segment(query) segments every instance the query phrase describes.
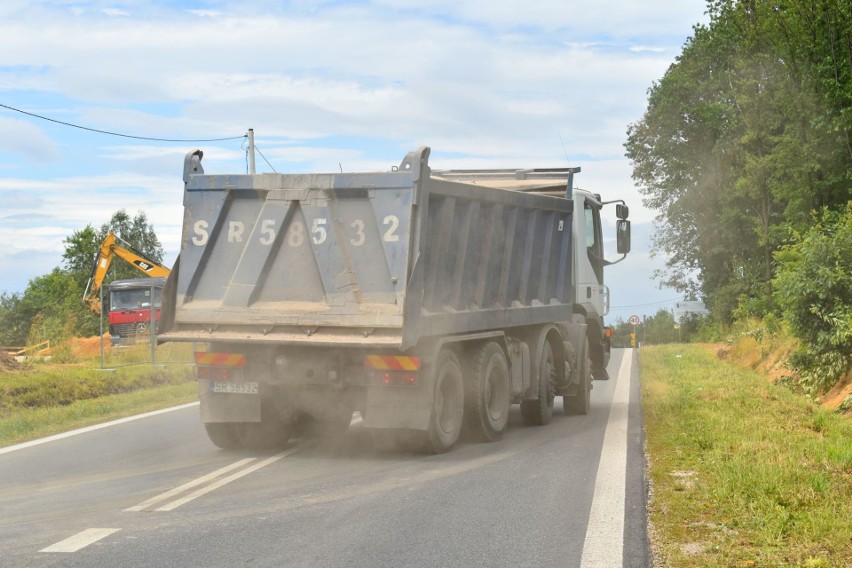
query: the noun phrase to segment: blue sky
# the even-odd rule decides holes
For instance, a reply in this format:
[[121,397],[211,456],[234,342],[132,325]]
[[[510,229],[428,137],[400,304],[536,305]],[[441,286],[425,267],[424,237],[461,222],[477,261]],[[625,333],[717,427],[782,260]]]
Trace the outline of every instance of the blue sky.
[[[661,261],[647,256],[654,212],[643,209],[623,147],[627,125],[642,117],[648,89],[674,61],[695,24],[706,20],[703,0],[628,1],[518,0],[231,1],[126,0],[4,0],[0,5],[0,104],[86,127],[136,136],[175,139],[203,139],[239,136],[254,127],[258,147],[278,172],[387,170],[420,144],[432,146],[431,164],[436,168],[582,166],[578,186],[630,203],[635,252],[609,272],[614,319],[672,307],[679,294],[658,288],[650,273]],[[197,147],[205,151],[205,169],[213,174],[245,172],[244,141],[166,143],[103,135],[0,109],[0,292],[22,292],[30,280],[60,266],[64,239],[89,224],[98,228],[122,207],[132,215],[144,210],[163,244],[169,265],[178,253],[182,215],[182,169],[184,153]],[[257,171],[270,171],[260,157]]]

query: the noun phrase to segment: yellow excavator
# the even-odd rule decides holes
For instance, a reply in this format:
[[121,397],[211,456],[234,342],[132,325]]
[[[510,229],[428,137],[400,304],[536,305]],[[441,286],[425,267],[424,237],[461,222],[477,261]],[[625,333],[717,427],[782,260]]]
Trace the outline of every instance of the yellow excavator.
[[96,315],[101,315],[102,308],[99,296],[99,292],[114,256],[118,256],[134,266],[143,273],[151,277],[167,277],[170,273],[170,269],[150,259],[114,234],[110,232],[100,246],[93,264],[89,280],[82,300]]

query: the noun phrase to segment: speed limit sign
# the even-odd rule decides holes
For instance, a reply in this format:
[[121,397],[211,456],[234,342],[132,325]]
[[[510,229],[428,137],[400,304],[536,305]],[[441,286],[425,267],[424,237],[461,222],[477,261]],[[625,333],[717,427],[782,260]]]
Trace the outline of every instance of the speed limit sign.
[[639,316],[635,315],[631,315],[629,319],[629,323],[634,326],[639,325],[640,321],[640,320]]

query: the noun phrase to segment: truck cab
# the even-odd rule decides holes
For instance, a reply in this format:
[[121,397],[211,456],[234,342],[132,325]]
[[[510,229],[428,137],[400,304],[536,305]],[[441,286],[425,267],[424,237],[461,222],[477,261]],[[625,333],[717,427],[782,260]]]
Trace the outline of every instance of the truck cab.
[[602,338],[600,343],[590,342],[593,377],[597,379],[607,379],[606,367],[610,357],[610,345],[603,319],[609,312],[609,287],[604,284],[604,254],[600,210],[600,197],[581,190],[575,190],[573,195],[574,201],[574,224],[575,240],[574,269],[577,281],[575,292],[575,310],[584,317],[589,327],[588,334]]
[[126,344],[150,338],[152,331],[156,333],[160,312],[162,291],[166,281],[164,277],[127,279],[113,281],[109,286],[109,309],[108,313],[109,329],[112,345]]

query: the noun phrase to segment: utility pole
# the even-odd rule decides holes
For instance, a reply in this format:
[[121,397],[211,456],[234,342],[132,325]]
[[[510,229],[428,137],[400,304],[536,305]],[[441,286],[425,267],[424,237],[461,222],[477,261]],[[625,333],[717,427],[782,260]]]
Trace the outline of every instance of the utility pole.
[[248,128],[248,148],[249,170],[248,174],[256,174],[255,158],[255,154],[254,133],[253,128]]

